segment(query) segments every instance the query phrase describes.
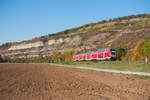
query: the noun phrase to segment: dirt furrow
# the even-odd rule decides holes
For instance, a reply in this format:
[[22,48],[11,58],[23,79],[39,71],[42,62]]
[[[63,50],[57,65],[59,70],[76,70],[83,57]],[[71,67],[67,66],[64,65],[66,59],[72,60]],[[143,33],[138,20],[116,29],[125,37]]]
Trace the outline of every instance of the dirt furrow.
[[129,76],[125,76],[118,74],[112,74],[104,72],[100,72],[83,70],[67,68],[52,66],[53,65],[39,64],[0,64],[0,100],[150,100],[150,80],[148,79],[141,79]]

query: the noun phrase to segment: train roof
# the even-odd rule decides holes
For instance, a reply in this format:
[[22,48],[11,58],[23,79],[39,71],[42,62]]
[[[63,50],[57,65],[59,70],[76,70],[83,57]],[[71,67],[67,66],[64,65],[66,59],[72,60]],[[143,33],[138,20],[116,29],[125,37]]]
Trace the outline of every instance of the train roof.
[[108,49],[111,49],[116,50],[113,48],[106,48],[104,49],[98,50],[97,53],[99,53],[103,52]]
[[95,51],[91,51],[86,53],[84,54],[90,54],[94,52]]
[[91,52],[81,53],[74,56],[78,56],[86,54],[90,54],[95,51],[89,51]]
[[107,49],[100,49],[102,50],[98,50],[97,53],[100,53],[105,51]]
[[85,52],[87,53],[81,53],[74,56],[80,56],[86,54],[90,54],[94,52],[100,53],[103,52],[108,49],[112,49],[116,50],[114,48],[110,47],[111,48],[106,48],[95,51]]

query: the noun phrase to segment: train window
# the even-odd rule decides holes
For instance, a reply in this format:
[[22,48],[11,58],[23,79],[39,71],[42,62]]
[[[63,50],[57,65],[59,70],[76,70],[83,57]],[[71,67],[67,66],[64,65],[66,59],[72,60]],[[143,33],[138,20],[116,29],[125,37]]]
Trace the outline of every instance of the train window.
[[111,55],[114,56],[116,55],[116,53],[115,49],[111,49]]

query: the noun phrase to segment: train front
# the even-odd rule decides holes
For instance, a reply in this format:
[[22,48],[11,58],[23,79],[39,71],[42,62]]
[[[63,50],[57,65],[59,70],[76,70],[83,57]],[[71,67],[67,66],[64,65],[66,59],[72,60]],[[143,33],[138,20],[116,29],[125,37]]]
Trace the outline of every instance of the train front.
[[116,54],[116,50],[113,48],[110,49],[111,56],[111,60],[116,60],[117,58]]

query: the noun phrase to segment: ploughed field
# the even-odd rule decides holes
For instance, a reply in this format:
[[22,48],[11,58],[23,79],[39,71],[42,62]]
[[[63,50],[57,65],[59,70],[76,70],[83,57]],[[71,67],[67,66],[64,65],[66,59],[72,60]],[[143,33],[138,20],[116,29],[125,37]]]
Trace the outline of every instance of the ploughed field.
[[46,64],[0,64],[0,100],[150,100],[150,80],[148,79],[143,79],[135,78],[130,76],[126,76],[118,74],[113,74],[109,73],[92,71],[76,69],[60,67],[58,67]]

